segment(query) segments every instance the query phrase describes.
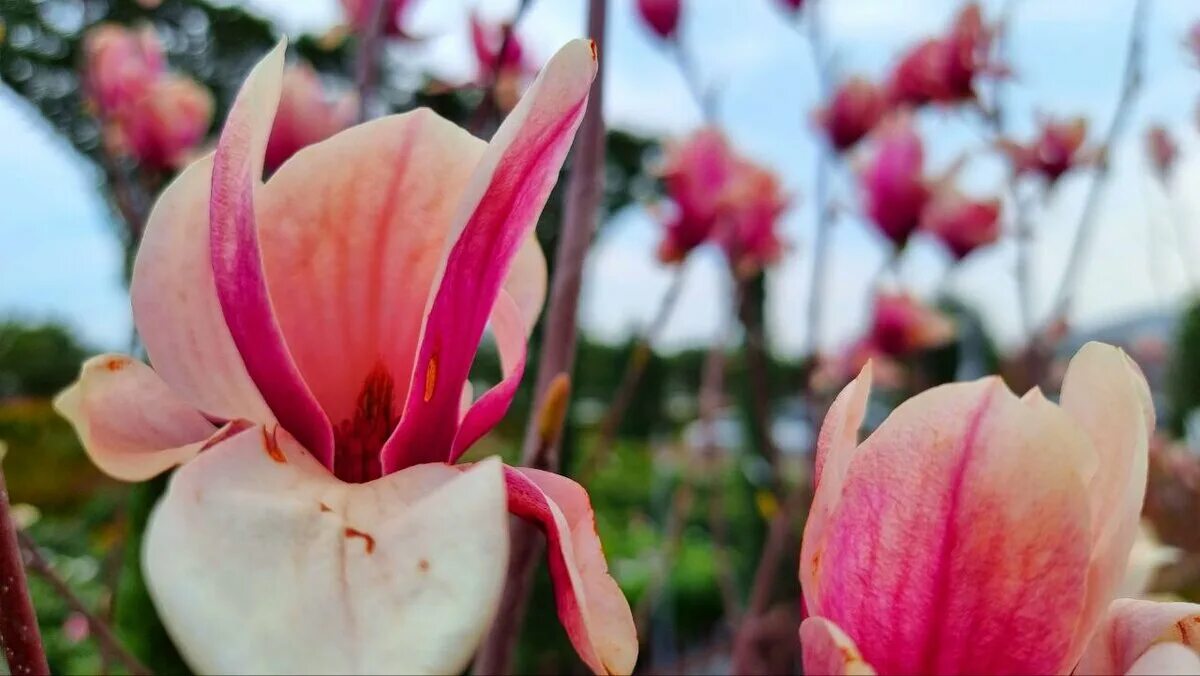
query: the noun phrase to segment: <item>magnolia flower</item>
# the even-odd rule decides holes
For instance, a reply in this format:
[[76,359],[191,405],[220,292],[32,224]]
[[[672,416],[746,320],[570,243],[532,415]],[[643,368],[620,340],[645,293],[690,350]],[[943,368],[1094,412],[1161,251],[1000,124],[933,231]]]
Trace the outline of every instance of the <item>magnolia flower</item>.
[[1119,349],[1091,342],[1075,356],[1064,380],[1060,405],[1052,404],[1035,389],[1019,399],[997,378],[938,386],[903,403],[861,444],[857,440],[871,384],[869,366],[837,397],[820,432],[816,461],[816,491],[801,550],[800,574],[808,617],[800,627],[806,673],[1032,673],[1045,674],[1126,673],[1142,658],[1156,665],[1186,664],[1195,654],[1155,648],[1157,641],[1196,642],[1199,605],[1113,601],[1136,533],[1145,484],[1148,440],[1154,420],[1147,384],[1136,366]]
[[897,248],[902,248],[913,231],[919,226],[922,212],[931,194],[924,177],[924,154],[922,142],[906,118],[902,117],[884,123],[879,132],[877,149],[861,174],[860,180],[863,186],[868,214],[879,229]]
[[921,215],[921,229],[934,235],[946,246],[957,260],[961,260],[977,248],[992,244],[1000,238],[1000,199],[977,200],[968,197],[951,186],[936,191]]
[[1177,143],[1166,128],[1160,124],[1156,124],[1147,129],[1145,138],[1146,150],[1152,166],[1160,180],[1166,180],[1170,175],[1178,157],[1179,151]]
[[350,92],[332,100],[327,96],[316,72],[306,64],[287,66],[283,75],[281,97],[265,153],[265,166],[268,171],[273,171],[300,149],[329,137],[351,125],[356,121],[358,110],[358,97]]
[[[133,271],[131,292],[135,319],[153,368],[122,355],[103,355],[85,363],[79,380],[55,401],[98,466],[118,479],[141,480],[180,464],[147,527],[143,563],[148,586],[163,621],[193,669],[209,672],[459,672],[471,657],[496,608],[506,571],[507,510],[537,523],[546,532],[560,618],[582,659],[596,672],[629,673],[636,658],[636,638],[628,606],[607,570],[586,492],[568,479],[536,470],[506,468],[493,458],[464,468],[451,464],[503,416],[523,371],[526,341],[545,294],[545,264],[532,233],[581,118],[596,65],[594,44],[573,40],[554,57],[488,145],[424,109],[365,122],[299,152],[263,184],[263,158],[282,86],[284,46],[278,46],[250,73],[230,112],[215,153],[192,164],[167,188],[152,211]],[[501,354],[503,380],[475,400],[466,387],[468,372],[489,321]]]
[[1039,136],[1024,145],[1007,139],[1000,142],[999,147],[1008,157],[1017,173],[1040,175],[1052,184],[1068,171],[1086,159],[1081,150],[1086,137],[1087,121],[1081,116],[1064,121],[1049,119],[1041,120]]
[[780,4],[783,4],[784,8],[792,12],[797,12],[801,10],[804,4],[805,0],[780,0]]
[[838,151],[843,152],[853,147],[875,127],[885,113],[887,105],[885,94],[877,85],[862,77],[852,77],[840,85],[825,108],[818,111],[816,118],[819,125],[824,131],[833,147]]
[[506,30],[500,27],[485,25],[473,12],[470,17],[470,27],[473,47],[477,61],[479,82],[494,87],[494,95],[501,110],[510,110],[517,101],[527,76],[535,70],[526,57],[520,38],[510,27]]
[[778,237],[777,228],[779,218],[786,209],[788,202],[774,173],[749,161],[738,158],[731,165],[732,172],[727,185],[721,193],[718,224],[715,237],[725,253],[733,272],[742,278],[754,275],[764,267],[777,261],[783,252],[783,246]]
[[673,38],[677,30],[681,12],[682,0],[637,0],[637,9],[644,23],[656,34],[661,38],[666,39]]
[[207,89],[190,78],[174,75],[165,75],[152,83],[140,97],[112,112],[106,132],[106,141],[111,152],[131,155],[143,164],[156,169],[177,169],[188,162],[205,138],[212,119],[214,105],[212,96]]
[[153,28],[147,25],[135,30],[115,24],[104,23],[90,29],[83,39],[84,65],[83,85],[86,95],[102,115],[108,115],[141,98],[154,82],[166,73],[166,62],[162,46]]
[[703,128],[681,142],[668,145],[660,172],[668,195],[674,204],[675,210],[665,223],[664,239],[660,245],[658,254],[661,261],[676,262],[683,260],[691,250],[703,243],[711,236],[719,214],[724,192],[727,188],[736,162],[735,156],[723,134],[715,128]]
[[955,334],[955,326],[952,320],[938,310],[925,304],[910,294],[904,293],[881,292],[875,299],[872,320],[866,339],[879,353],[893,357],[900,357],[942,345],[952,340]]
[[382,12],[381,22],[381,29],[384,35],[400,37],[408,37],[405,28],[406,13],[410,4],[410,0],[382,0],[382,8],[377,7],[378,0],[341,0],[341,5],[350,25],[356,32],[365,33],[375,19],[375,14],[377,10]]
[[960,11],[947,35],[922,42],[901,57],[890,78],[889,85],[892,100],[898,103],[921,105],[928,103],[959,103],[976,99],[975,80],[979,74],[995,70],[995,66],[989,62],[988,55],[992,38],[992,29],[983,23],[981,7],[973,1]]

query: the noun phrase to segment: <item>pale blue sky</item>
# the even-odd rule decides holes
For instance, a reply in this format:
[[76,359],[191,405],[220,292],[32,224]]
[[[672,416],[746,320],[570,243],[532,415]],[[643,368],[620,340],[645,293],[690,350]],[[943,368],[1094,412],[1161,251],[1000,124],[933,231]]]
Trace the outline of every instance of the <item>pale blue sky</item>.
[[[0,99],[0,129],[5,130],[0,173],[0,313],[66,319],[99,347],[120,348],[128,338],[130,316],[120,282],[119,253],[90,170],[9,92]],[[686,0],[684,39],[706,79],[720,88],[719,121],[742,151],[775,168],[801,205],[789,212],[784,228],[793,250],[771,276],[770,328],[776,348],[792,353],[804,338],[799,309],[804,306],[813,204],[803,198],[810,190],[816,146],[807,117],[816,100],[806,47],[769,0]],[[1140,134],[1149,120],[1165,122],[1185,146],[1176,207],[1183,214],[1200,214],[1200,197],[1186,188],[1200,179],[1194,118],[1200,79],[1179,44],[1192,19],[1200,18],[1200,4],[1182,0],[1151,0],[1147,85],[1118,156],[1113,189],[1106,195],[1098,240],[1075,316],[1079,325],[1095,324],[1176,303],[1187,285],[1167,225],[1167,205],[1145,176]],[[1092,115],[1097,131],[1111,116],[1133,0],[1024,0],[1012,40],[1017,79],[1012,86],[1013,122],[1019,129],[1030,130],[1034,111]],[[633,0],[613,0],[606,114],[611,124],[655,134],[682,134],[700,122],[676,69],[633,15]],[[670,275],[652,259],[658,228],[640,208],[619,214],[591,253],[581,321],[594,334],[615,339],[651,315]],[[879,76],[903,46],[942,27],[960,3],[950,0],[827,0],[824,17],[840,71]],[[837,228],[825,346],[837,345],[852,336],[865,316],[867,288],[886,254],[871,231],[848,219]],[[969,259],[953,278],[954,291],[981,309],[996,334],[1010,342],[1015,335],[1012,247],[1003,244]],[[663,341],[666,347],[707,342],[716,332],[725,306],[718,256],[705,251],[693,262],[687,291]],[[418,1],[417,28],[440,35],[421,49],[394,55],[430,65],[448,77],[468,77],[471,66],[463,20],[469,1]],[[1066,181],[1038,220],[1037,279],[1044,310],[1057,279],[1087,180],[1077,177]],[[544,57],[583,29],[583,0],[536,0],[519,30],[534,55]],[[932,111],[921,118],[934,170],[981,139],[966,118]],[[338,0],[253,0],[247,4],[282,20],[289,31],[320,29],[338,19]],[[919,242],[902,267],[905,284],[928,296],[940,284],[947,262],[935,248]],[[967,167],[968,187],[980,193],[999,190],[999,164],[982,158]],[[482,3],[485,16],[504,17],[516,3],[512,0]],[[844,172],[840,193],[850,200],[855,194]],[[999,2],[984,3],[990,16],[998,11]]]

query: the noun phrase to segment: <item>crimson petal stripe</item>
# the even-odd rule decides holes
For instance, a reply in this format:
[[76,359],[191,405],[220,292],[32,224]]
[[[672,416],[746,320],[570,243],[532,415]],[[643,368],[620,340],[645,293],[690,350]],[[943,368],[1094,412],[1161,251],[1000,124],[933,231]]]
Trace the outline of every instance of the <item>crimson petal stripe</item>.
[[231,335],[250,376],[282,426],[326,467],[333,467],[333,434],[329,420],[305,383],[290,354],[271,305],[259,245],[255,213],[254,190],[261,177],[265,147],[280,95],[286,39],[282,41],[252,70],[232,106],[215,152],[210,205],[210,253],[220,306]]

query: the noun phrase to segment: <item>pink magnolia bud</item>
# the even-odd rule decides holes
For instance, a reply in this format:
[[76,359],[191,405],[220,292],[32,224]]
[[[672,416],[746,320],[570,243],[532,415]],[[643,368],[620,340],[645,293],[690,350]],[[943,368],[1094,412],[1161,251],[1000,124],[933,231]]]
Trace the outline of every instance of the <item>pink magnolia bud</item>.
[[788,202],[774,173],[749,161],[738,159],[733,164],[728,187],[723,192],[716,238],[724,251],[735,274],[741,277],[751,276],[778,260],[784,249],[777,232],[778,220],[785,210]]
[[167,72],[162,46],[152,27],[147,25],[135,30],[115,24],[102,24],[88,31],[84,39],[85,70],[84,75],[84,88],[89,99],[103,116],[109,115],[122,106],[135,101],[143,95],[154,81]]
[[994,243],[1000,237],[1000,224],[999,219],[1001,204],[1000,199],[974,200],[953,188],[946,188],[936,192],[922,214],[922,229],[934,235],[944,243],[957,260],[961,260],[977,248]]
[[1008,155],[1017,173],[1042,175],[1049,183],[1054,183],[1065,173],[1083,161],[1084,157],[1081,149],[1086,138],[1087,120],[1081,116],[1063,121],[1047,119],[1041,122],[1041,130],[1037,138],[1026,144],[1022,144],[1009,140],[1000,141],[1000,149]]
[[666,39],[673,37],[677,29],[681,12],[682,0],[637,0],[637,8],[641,17],[647,26],[661,38]]
[[[341,0],[341,4],[348,21],[353,29],[359,33],[365,33],[375,19],[376,0]],[[383,0],[384,6],[382,10],[382,30],[385,35],[400,37],[408,37],[404,26],[406,12],[411,0]]]
[[265,166],[271,172],[302,148],[325,139],[346,128],[356,121],[358,102],[356,94],[346,93],[334,99],[327,96],[315,71],[305,63],[288,67],[283,74],[281,96],[265,155]]
[[146,166],[158,169],[177,169],[190,160],[193,152],[203,140],[211,122],[213,111],[213,98],[206,88],[183,76],[167,75],[155,81],[143,96],[131,104],[122,106],[113,116],[107,132],[107,140],[112,151],[133,156]]
[[889,85],[893,102],[918,106],[928,103],[952,104],[975,100],[976,95],[974,84],[979,74],[995,70],[988,57],[993,31],[983,23],[981,8],[977,3],[970,3],[961,10],[947,35],[922,42],[902,56],[893,71]]
[[863,187],[867,213],[883,234],[898,248],[903,247],[911,234],[918,226],[930,192],[923,175],[923,148],[921,140],[907,119],[899,118],[889,122],[880,130],[877,149],[859,179]]
[[1177,143],[1166,128],[1159,123],[1149,128],[1146,133],[1146,149],[1152,164],[1159,177],[1164,178],[1168,177],[1173,168],[1179,152]]
[[947,343],[953,338],[955,331],[954,323],[944,314],[935,308],[929,306],[907,293],[883,292],[876,297],[871,326],[867,338],[870,344],[881,353],[893,357],[900,357]]
[[659,258],[665,262],[676,262],[681,260],[693,249],[705,241],[712,233],[725,191],[733,171],[734,156],[723,134],[715,128],[703,128],[681,142],[668,146],[661,171],[667,194],[675,204],[676,212],[666,223],[665,237],[659,249]]
[[855,76],[840,85],[826,107],[817,112],[817,122],[823,128],[833,147],[839,151],[845,151],[852,147],[875,127],[885,112],[887,103],[884,93],[879,87],[868,80]]

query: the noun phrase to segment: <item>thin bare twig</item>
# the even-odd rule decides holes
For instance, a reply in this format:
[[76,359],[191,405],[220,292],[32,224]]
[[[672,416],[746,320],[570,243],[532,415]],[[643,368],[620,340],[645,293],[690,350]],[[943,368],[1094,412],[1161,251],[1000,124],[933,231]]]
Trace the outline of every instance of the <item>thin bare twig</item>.
[[60,597],[76,612],[88,620],[89,627],[103,647],[103,652],[110,654],[123,664],[126,669],[135,676],[147,675],[152,672],[123,646],[109,625],[94,614],[73,591],[67,583],[54,570],[51,564],[40,551],[35,542],[24,533],[18,533],[19,543],[28,561],[29,569],[46,580]]
[[385,10],[390,3],[389,0],[373,0],[368,22],[360,36],[356,67],[355,82],[359,97],[359,122],[366,121],[369,113],[370,103],[377,85],[380,59],[382,50],[382,39],[384,31]]
[[[826,294],[825,287],[829,274],[828,269],[832,230],[836,219],[836,212],[830,202],[830,184],[835,158],[830,144],[821,143],[818,152],[813,198],[817,208],[815,232],[813,246],[813,264],[810,272],[808,302],[807,306],[805,347],[801,350],[802,354],[815,355],[820,348],[820,340],[823,329],[823,306]],[[805,42],[808,46],[820,97],[823,102],[832,94],[832,75],[825,52],[824,33],[819,14],[820,3],[815,0],[811,0],[807,12],[807,32]]]
[[1064,272],[1057,291],[1049,319],[1043,326],[1051,327],[1068,317],[1077,294],[1084,262],[1096,229],[1096,219],[1103,189],[1111,170],[1112,156],[1115,145],[1126,125],[1133,103],[1141,89],[1144,75],[1144,49],[1146,18],[1149,9],[1146,0],[1137,0],[1130,26],[1129,43],[1120,92],[1113,118],[1105,135],[1098,163],[1082,209]]
[[[586,112],[580,126],[575,154],[569,179],[559,240],[555,256],[554,275],[543,332],[543,349],[539,359],[533,411],[541,411],[552,392],[551,383],[573,370],[578,336],[576,322],[584,259],[598,224],[604,176],[605,129],[602,114],[605,49],[606,0],[589,0],[588,33],[597,47],[598,62]],[[526,610],[536,555],[542,545],[530,527],[522,524],[512,531],[512,555],[497,620],[484,641],[474,665],[475,673],[508,673]],[[560,438],[545,444],[546,433],[532,416],[526,430],[521,460],[523,465],[554,470],[559,466]]]
[[50,673],[39,631],[36,614],[30,596],[18,541],[18,531],[12,519],[7,490],[2,469],[0,469],[0,641],[9,670],[15,676],[30,676]]

